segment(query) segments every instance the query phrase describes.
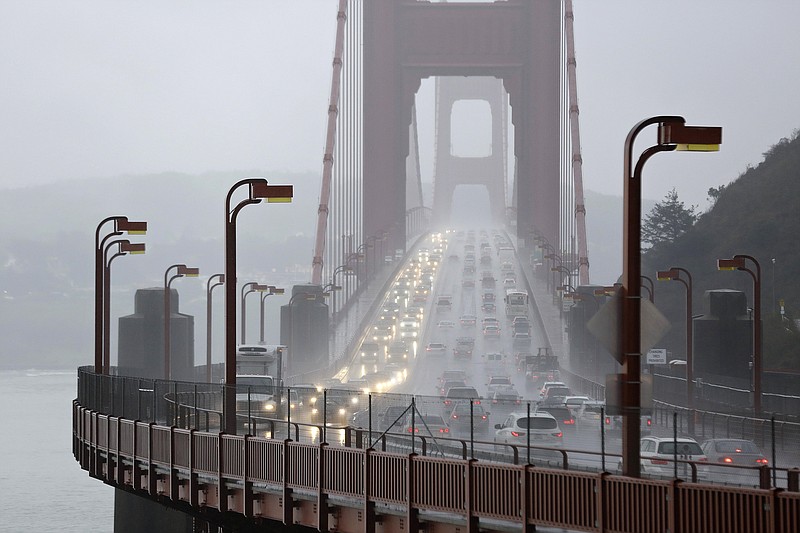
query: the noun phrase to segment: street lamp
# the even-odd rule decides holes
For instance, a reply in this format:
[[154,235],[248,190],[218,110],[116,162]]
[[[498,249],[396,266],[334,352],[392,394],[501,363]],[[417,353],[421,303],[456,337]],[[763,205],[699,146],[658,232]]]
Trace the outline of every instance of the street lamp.
[[206,329],[206,345],[207,349],[206,358],[206,382],[210,384],[212,379],[211,372],[212,334],[211,312],[212,306],[212,293],[214,288],[225,283],[225,275],[220,273],[210,276],[207,282],[207,311],[206,316],[207,320]]
[[[268,203],[282,203],[291,202],[293,195],[293,185],[269,185],[265,178],[248,178],[235,183],[227,194],[225,204],[225,362],[224,425],[224,432],[235,434],[236,430],[235,396],[236,374],[236,295],[235,290],[237,285],[236,274],[236,223],[239,212],[247,205],[257,204],[266,199]],[[248,187],[248,197],[232,208],[231,202],[234,192],[243,185]]]
[[[668,271],[657,271],[657,279],[660,281],[678,281],[682,283],[686,290],[686,381],[687,407],[689,411],[688,429],[691,435],[695,435],[694,388],[693,362],[692,298],[692,277],[688,270],[678,267],[671,267]],[[685,275],[685,280],[681,274]]]
[[[117,257],[129,254],[145,254],[145,244],[141,243],[132,243],[128,240],[116,240],[111,242],[104,248],[103,292],[104,296],[103,301],[103,356],[102,373],[108,374],[110,370],[110,308],[111,292],[110,288],[111,276],[110,266],[112,261]],[[109,258],[107,253],[114,245],[118,245],[117,252]]]
[[[180,277],[199,277],[199,268],[192,267],[188,267],[184,264],[174,264],[167,268],[164,275],[164,379],[169,380],[171,376],[171,369],[170,365],[171,359],[171,341],[170,336],[171,302],[170,285],[173,280]],[[176,268],[176,272],[173,276],[169,277],[169,271]]]
[[[572,283],[572,273],[566,266],[565,268],[562,264],[558,264],[560,265],[551,267],[551,272],[564,274],[566,277],[566,285],[572,288],[571,281]],[[572,290],[574,291],[574,287]],[[557,289],[558,291],[558,286]]]
[[[364,242],[358,246],[355,252],[359,258],[364,258],[364,272],[365,284],[368,284],[369,277],[369,273],[368,254],[367,250],[373,246],[368,242]],[[360,287],[360,276],[357,280],[357,291]]]
[[[146,233],[147,227],[147,222],[141,221],[130,221],[124,216],[113,216],[103,219],[96,228],[95,239],[95,353],[94,367],[95,373],[103,373],[103,333],[104,329],[103,322],[104,302],[103,284],[104,264],[104,248],[106,240],[126,233],[130,235],[142,235]],[[113,231],[100,238],[101,230],[108,222],[113,222]]]
[[[723,131],[720,127],[687,126],[682,116],[657,116],[642,120],[631,129],[626,138],[624,146],[624,188],[622,317],[621,360],[623,367],[621,402],[623,420],[622,443],[622,465],[623,475],[640,478],[641,470],[639,451],[641,431],[640,427],[641,333],[641,175],[643,167],[647,160],[657,153],[669,151],[718,151]],[[658,123],[658,140],[656,145],[646,148],[635,163],[633,153],[635,137],[646,127]]]
[[[353,268],[349,264],[350,257],[344,265],[341,265],[335,268],[332,274],[332,284],[336,284],[336,277],[338,273],[343,272],[347,274],[353,274]],[[336,306],[335,292],[332,298],[331,312],[334,317],[337,311]],[[354,257],[354,254],[351,254],[350,258]]]
[[243,285],[241,289],[241,322],[240,326],[241,330],[241,344],[246,344],[246,299],[247,295],[253,292],[269,292],[270,286],[263,284],[259,284],[256,282],[248,282]]
[[[761,300],[761,274],[760,263],[751,255],[738,254],[731,259],[717,259],[717,266],[719,270],[739,270],[747,272],[752,277],[754,286],[753,293],[753,380],[754,396],[753,405],[756,416],[761,416],[762,392],[762,365]],[[746,260],[752,261],[755,266],[755,272],[747,267]]]
[[265,301],[267,297],[274,295],[282,295],[286,292],[284,288],[280,288],[273,286],[268,287],[269,290],[261,294],[260,303],[260,343],[265,345]]

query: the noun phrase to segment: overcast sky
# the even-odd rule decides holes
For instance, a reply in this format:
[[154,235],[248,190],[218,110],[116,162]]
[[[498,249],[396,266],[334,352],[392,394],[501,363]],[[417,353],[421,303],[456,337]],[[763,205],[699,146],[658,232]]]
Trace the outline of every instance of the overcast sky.
[[[336,0],[188,1],[0,0],[0,189],[69,179],[176,171],[191,173],[244,169],[320,171],[336,16]],[[750,164],[757,164],[767,148],[800,126],[800,3],[796,0],[755,1],[749,0],[574,0],[578,85],[586,188],[609,194],[622,194],[622,145],[627,132],[639,119],[656,114],[680,114],[691,124],[720,125],[724,127],[722,152],[715,154],[662,154],[647,164],[643,196],[660,200],[674,185],[682,199],[705,207],[707,188],[731,181]],[[645,142],[654,140],[655,132],[640,137]]]

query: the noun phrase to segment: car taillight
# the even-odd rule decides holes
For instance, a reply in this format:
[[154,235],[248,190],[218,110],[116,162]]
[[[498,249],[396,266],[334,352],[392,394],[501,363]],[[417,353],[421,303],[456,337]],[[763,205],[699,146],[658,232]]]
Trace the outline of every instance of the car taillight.
[[[414,433],[418,433],[419,432],[419,428],[415,427],[413,430]],[[408,428],[408,432],[411,433],[412,433],[412,428]]]
[[519,437],[522,435],[518,432],[512,431],[511,434],[514,437]]
[[568,420],[564,420],[564,424],[569,425],[573,425],[575,424],[575,420],[573,419],[566,419]]
[[647,419],[647,425],[650,426],[652,425],[652,423],[651,419]]
[[667,465],[668,463],[668,461],[663,459],[652,459],[650,460],[651,464],[663,465]]
[[756,459],[756,463],[763,464],[765,465],[769,463],[768,459],[764,458],[758,458],[760,459]]
[[487,418],[487,417],[486,415],[482,415],[481,419],[482,418],[484,420],[488,419]]
[[480,400],[476,400],[472,403],[475,405],[480,405],[481,401],[480,403]]
[[609,425],[611,421],[609,417],[606,417],[605,420],[605,424]]
[[561,438],[563,435],[562,431],[557,433],[552,434],[556,437]]
[[733,463],[733,459],[730,457],[724,457],[722,460],[723,463]]
[[706,462],[708,461],[707,457],[701,457],[697,459],[697,461],[702,462]]
[[444,433],[449,433],[449,428],[443,428],[439,430],[441,431],[439,432]]
[[458,417],[458,415],[454,414],[452,416],[453,419],[457,419]]
[[449,400],[445,400],[445,405],[450,405],[451,403],[451,401]]
[[498,402],[498,400],[494,399],[492,400],[492,404],[497,404]]

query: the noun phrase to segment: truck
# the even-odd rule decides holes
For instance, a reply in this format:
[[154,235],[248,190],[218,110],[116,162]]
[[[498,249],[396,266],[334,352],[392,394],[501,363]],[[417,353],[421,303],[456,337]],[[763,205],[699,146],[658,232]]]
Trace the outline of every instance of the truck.
[[453,350],[454,358],[459,359],[468,358],[472,358],[474,348],[475,340],[473,337],[458,337],[456,340],[456,344]]
[[551,355],[547,347],[539,347],[536,355],[526,355],[524,361],[524,368],[526,379],[526,389],[538,389],[544,381],[557,381],[560,377],[560,369],[557,356]]

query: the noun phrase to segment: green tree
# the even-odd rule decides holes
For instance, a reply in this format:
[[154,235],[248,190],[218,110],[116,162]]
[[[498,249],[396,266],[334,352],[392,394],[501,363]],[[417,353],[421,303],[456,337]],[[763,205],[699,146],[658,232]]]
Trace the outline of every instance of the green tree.
[[679,200],[675,187],[667,194],[662,202],[657,203],[645,218],[641,231],[641,239],[646,248],[651,248],[659,244],[672,242],[693,226],[697,219],[696,206],[686,207],[683,202]]

